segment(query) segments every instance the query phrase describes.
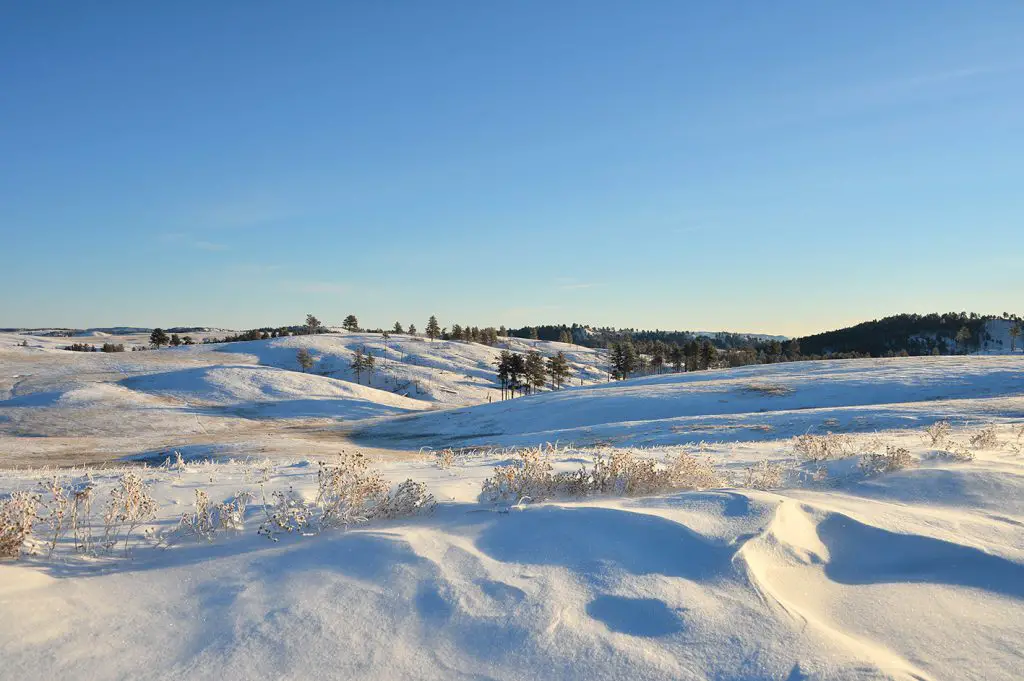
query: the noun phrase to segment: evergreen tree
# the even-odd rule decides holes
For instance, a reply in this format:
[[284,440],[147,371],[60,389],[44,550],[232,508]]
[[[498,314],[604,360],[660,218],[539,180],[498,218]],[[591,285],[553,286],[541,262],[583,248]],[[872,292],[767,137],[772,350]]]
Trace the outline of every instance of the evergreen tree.
[[458,324],[454,324],[451,331],[451,338],[455,340],[462,340],[463,328]]
[[187,335],[183,337],[182,338],[182,344],[185,345],[193,345],[194,341],[192,337]]
[[416,326],[412,323],[411,322],[408,328],[408,334],[411,336],[415,336],[417,335],[417,331]]
[[535,340],[539,340],[539,332],[537,328],[538,327],[531,327],[530,332],[530,339]]
[[700,369],[710,369],[716,363],[718,354],[717,350],[710,340],[705,339],[701,344],[700,353]]
[[352,332],[356,332],[360,330],[357,318],[355,315],[350,314],[345,317],[342,324],[342,328],[348,331]]
[[572,344],[572,337],[568,330],[564,329],[560,332],[559,341],[568,344]]
[[439,337],[441,334],[441,330],[438,322],[435,316],[432,315],[429,319],[426,328],[426,333],[428,337],[432,341]]
[[306,334],[313,334],[320,333],[322,326],[321,322],[316,317],[311,314],[307,314],[305,324]]
[[547,372],[551,379],[552,389],[560,389],[566,379],[570,374],[570,370],[568,361],[564,353],[560,351],[555,356],[547,359]]
[[309,351],[305,348],[300,348],[296,354],[296,360],[302,371],[307,372],[313,367],[314,361]]
[[400,322],[396,321],[393,328],[393,333],[398,334],[406,333],[405,332]]
[[685,354],[682,348],[678,344],[673,344],[669,352],[669,360],[673,366],[673,370],[678,373],[682,371],[685,361]]
[[501,386],[502,400],[506,399],[506,393],[508,389],[510,376],[511,356],[513,354],[506,350],[501,352],[496,362],[497,368],[497,376]]
[[163,345],[168,344],[169,338],[162,328],[155,328],[151,333],[150,338],[150,342],[157,350]]
[[362,360],[363,362],[363,370],[366,372],[368,379],[367,385],[371,385],[373,373],[375,366],[375,358],[372,352],[368,351],[364,348]]
[[971,337],[971,333],[968,326],[965,325],[960,328],[955,337],[956,342],[958,346],[963,354],[967,354],[967,345]]
[[175,347],[179,347],[182,343],[181,339],[177,333],[172,333],[169,341],[169,345]]
[[1011,325],[1009,331],[1011,346],[1011,353],[1015,352],[1017,339],[1021,336],[1021,326],[1019,322]]
[[365,356],[363,351],[361,348],[357,348],[354,353],[351,361],[350,362],[350,367],[356,375],[357,380],[357,384],[361,384],[361,375],[365,368]]
[[532,350],[527,353],[525,360],[525,371],[528,385],[535,390],[543,387],[546,379],[546,369],[544,360],[538,351]]

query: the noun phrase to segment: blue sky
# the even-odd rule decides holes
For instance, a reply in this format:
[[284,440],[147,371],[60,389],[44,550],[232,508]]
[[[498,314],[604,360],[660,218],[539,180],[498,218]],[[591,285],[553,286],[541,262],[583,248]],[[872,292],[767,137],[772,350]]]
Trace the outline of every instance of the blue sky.
[[565,321],[649,328],[720,329],[800,334],[903,311],[1020,311],[1024,266],[1024,3],[927,0],[839,2],[328,2],[30,3],[2,0],[0,12],[0,326],[213,325],[233,327],[300,322],[308,311],[334,324],[352,311],[364,325],[423,322],[433,312],[446,324],[511,325]]

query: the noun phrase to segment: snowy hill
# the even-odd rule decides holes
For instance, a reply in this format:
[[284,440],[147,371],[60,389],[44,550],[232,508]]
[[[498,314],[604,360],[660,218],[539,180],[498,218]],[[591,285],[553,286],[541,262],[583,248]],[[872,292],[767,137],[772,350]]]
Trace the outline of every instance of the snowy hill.
[[997,415],[1015,418],[1023,407],[1024,367],[1017,358],[934,357],[803,362],[650,377],[553,392],[487,405],[420,415],[375,425],[360,433],[361,437],[398,446],[428,443],[435,446],[534,445],[545,442],[612,443],[619,445],[669,445],[711,440],[769,439],[827,428],[860,431],[916,426],[941,418],[960,420]]

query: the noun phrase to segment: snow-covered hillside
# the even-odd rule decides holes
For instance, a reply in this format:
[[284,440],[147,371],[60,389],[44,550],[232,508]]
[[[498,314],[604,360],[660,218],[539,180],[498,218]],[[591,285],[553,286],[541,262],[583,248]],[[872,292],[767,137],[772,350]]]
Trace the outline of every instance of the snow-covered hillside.
[[435,446],[526,445],[557,441],[581,444],[666,445],[721,440],[777,439],[802,433],[835,430],[862,432],[895,428],[916,428],[941,418],[965,423],[983,418],[1018,418],[1024,411],[1024,365],[1018,357],[932,357],[802,362],[683,374],[670,374],[563,390],[476,407],[424,414],[376,424],[359,433],[362,437],[399,446],[428,443]]

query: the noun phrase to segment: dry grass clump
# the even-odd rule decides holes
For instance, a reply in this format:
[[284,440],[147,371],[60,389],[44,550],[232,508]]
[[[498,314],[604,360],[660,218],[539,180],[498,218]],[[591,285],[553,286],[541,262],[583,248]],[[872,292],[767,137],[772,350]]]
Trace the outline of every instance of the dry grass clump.
[[899,471],[914,465],[915,461],[908,449],[900,447],[886,446],[886,452],[870,452],[862,456],[861,467],[868,475],[874,475]]
[[806,461],[816,462],[842,458],[850,455],[852,443],[849,436],[829,432],[823,435],[807,434],[796,436],[793,441],[794,450]]
[[209,496],[204,490],[195,489],[194,511],[183,514],[179,522],[178,532],[211,542],[216,532],[225,530],[240,531],[244,526],[244,515],[247,507],[254,497],[249,491],[240,491],[232,498],[219,504],[211,504]]
[[444,469],[449,469],[454,465],[456,456],[454,449],[449,448],[445,448],[436,453],[436,461],[439,468]]
[[534,502],[553,497],[581,497],[593,495],[628,496],[641,496],[690,489],[704,489],[722,485],[722,480],[709,462],[682,452],[661,461],[647,457],[638,457],[630,450],[613,450],[606,455],[599,453],[590,467],[582,466],[577,471],[554,473],[546,451],[540,447],[518,452],[517,459],[510,465],[496,467],[493,476],[484,481],[481,492],[481,500],[497,503],[520,503],[528,500]]
[[791,394],[796,391],[791,387],[777,383],[765,382],[754,382],[748,384],[743,387],[744,392],[759,394],[765,396],[783,396]]

